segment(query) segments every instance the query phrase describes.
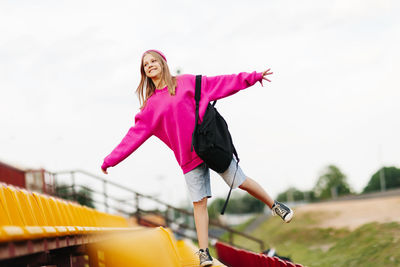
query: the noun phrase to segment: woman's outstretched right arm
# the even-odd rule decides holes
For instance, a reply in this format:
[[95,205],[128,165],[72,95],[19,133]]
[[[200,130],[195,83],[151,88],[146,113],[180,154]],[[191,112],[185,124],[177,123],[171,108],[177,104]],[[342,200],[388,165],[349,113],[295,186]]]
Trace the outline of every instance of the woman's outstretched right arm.
[[129,129],[129,130],[118,146],[105,158],[103,163],[101,167],[104,173],[107,174],[107,168],[115,166],[126,158],[131,154],[145,142],[148,138],[152,136],[151,127],[146,124],[142,118],[141,113],[138,113],[135,118],[135,125]]

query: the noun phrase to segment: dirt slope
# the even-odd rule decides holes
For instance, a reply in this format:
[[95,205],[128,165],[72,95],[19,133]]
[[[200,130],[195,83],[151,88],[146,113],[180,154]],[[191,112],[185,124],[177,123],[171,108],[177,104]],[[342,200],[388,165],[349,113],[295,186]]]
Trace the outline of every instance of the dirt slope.
[[377,198],[372,199],[354,200],[309,204],[295,208],[295,216],[311,212],[316,218],[317,226],[325,228],[327,227],[340,228],[348,228],[352,230],[364,224],[372,222],[378,222],[382,223],[387,222],[394,222],[392,221],[400,222],[400,196],[393,197]]

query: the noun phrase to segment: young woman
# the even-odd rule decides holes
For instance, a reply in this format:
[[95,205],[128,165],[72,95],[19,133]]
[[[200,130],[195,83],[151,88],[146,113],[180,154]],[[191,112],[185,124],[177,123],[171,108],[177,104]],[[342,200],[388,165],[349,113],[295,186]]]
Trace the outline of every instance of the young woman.
[[[213,261],[208,251],[208,225],[209,221],[207,207],[207,198],[211,197],[210,180],[210,174],[209,169],[191,148],[192,134],[195,123],[195,75],[189,75],[171,76],[165,55],[161,52],[156,50],[148,50],[143,55],[141,61],[141,80],[137,90],[141,106],[140,111],[135,117],[135,125],[131,127],[126,135],[120,143],[105,159],[101,167],[104,173],[107,174],[107,169],[118,164],[132,153],[150,137],[154,135],[164,142],[168,147],[172,149],[183,172],[194,208],[194,216],[200,250],[199,255],[201,266],[211,266]],[[262,83],[263,80],[270,81],[267,77],[272,74],[269,69],[262,72],[242,73],[231,75],[224,75],[212,77],[202,76],[201,100],[199,106],[199,116],[201,122],[209,102],[229,96],[258,82]],[[290,222],[293,216],[293,211],[283,204],[273,200],[257,182],[245,175],[239,165],[233,187],[234,189],[238,187],[265,203],[271,209],[273,214],[277,214],[286,222]],[[236,168],[236,162],[234,158],[225,173],[218,173],[230,187]]]

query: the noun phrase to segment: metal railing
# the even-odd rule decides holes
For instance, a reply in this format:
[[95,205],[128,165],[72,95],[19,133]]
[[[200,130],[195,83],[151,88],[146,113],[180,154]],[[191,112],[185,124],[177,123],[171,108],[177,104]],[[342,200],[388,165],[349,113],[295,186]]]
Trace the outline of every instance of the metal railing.
[[[48,173],[53,177],[56,184],[52,193],[57,196],[77,201],[81,199],[87,200],[87,203],[93,204],[96,209],[104,211],[108,213],[120,214],[128,218],[135,218],[137,223],[150,226],[160,226],[169,227],[175,234],[196,240],[195,227],[193,220],[193,212],[185,209],[175,207],[152,196],[143,194],[126,187],[83,170],[72,170],[66,171]],[[209,234],[210,238],[223,241],[240,248],[244,248],[239,244],[234,244],[234,236],[240,236],[259,244],[261,251],[265,249],[264,241],[222,224],[218,221],[210,219],[210,227],[219,229],[223,232],[227,233],[228,240],[221,240],[221,235]],[[90,186],[77,182],[82,180],[82,174],[86,182],[90,181]],[[77,176],[80,176],[78,181]],[[69,180],[69,183],[65,182]]]

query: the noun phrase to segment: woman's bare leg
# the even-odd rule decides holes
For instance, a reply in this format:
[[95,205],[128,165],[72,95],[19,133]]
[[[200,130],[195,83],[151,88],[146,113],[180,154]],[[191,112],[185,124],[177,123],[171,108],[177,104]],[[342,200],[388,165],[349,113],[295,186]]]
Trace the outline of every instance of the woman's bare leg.
[[208,246],[208,228],[209,220],[207,206],[207,197],[204,198],[198,202],[193,202],[194,210],[194,217],[196,228],[199,245],[199,248],[205,250]]
[[274,201],[268,194],[257,182],[252,179],[246,176],[246,180],[238,187],[241,189],[246,191],[253,196],[263,202],[271,208],[273,207]]

